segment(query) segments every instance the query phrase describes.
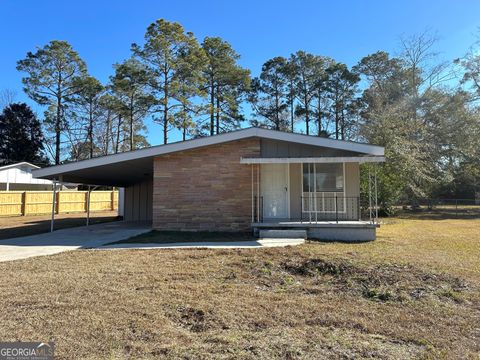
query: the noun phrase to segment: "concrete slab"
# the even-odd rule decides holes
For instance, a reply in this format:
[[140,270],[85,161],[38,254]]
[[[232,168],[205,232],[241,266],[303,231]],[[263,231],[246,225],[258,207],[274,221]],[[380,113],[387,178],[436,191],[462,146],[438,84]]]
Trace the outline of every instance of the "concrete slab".
[[10,239],[0,240],[0,262],[22,259],[36,256],[49,255],[71,250],[83,248],[95,248],[107,243],[122,240],[145,233],[151,230],[150,227],[143,225],[138,225],[119,221],[92,225],[54,231],[53,233],[47,233]]
[[305,243],[305,239],[286,239],[282,238],[280,239],[263,239],[252,241],[224,242],[200,242],[166,243],[165,244],[159,243],[126,243],[103,246],[96,249],[100,250],[125,249],[165,249],[198,248],[221,249],[253,248],[277,247],[294,246]]

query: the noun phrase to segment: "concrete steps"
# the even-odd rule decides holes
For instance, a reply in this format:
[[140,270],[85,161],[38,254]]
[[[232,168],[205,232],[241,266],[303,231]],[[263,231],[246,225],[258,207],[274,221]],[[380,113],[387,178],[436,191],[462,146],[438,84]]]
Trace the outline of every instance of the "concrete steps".
[[259,238],[262,239],[301,239],[305,240],[307,237],[307,231],[303,229],[259,229]]

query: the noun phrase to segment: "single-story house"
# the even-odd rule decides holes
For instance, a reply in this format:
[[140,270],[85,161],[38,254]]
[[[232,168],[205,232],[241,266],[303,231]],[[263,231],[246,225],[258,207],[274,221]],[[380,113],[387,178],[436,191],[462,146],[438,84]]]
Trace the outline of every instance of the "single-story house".
[[[40,167],[28,162],[19,162],[13,164],[2,166],[0,168],[0,191],[39,191],[52,190],[53,182],[50,180],[44,179],[40,179],[32,177],[32,170],[39,169]],[[76,188],[76,184],[63,184],[63,188]]]
[[[384,149],[378,146],[257,128],[248,128],[232,132],[163,145],[35,170],[34,177],[55,181],[125,187],[124,221],[151,223],[152,228],[162,230],[221,231],[239,231],[265,229],[281,229],[302,228],[308,230],[309,236],[330,239],[373,240],[376,226],[373,218],[362,219],[359,163],[384,161]],[[370,196],[370,217],[374,207]]]

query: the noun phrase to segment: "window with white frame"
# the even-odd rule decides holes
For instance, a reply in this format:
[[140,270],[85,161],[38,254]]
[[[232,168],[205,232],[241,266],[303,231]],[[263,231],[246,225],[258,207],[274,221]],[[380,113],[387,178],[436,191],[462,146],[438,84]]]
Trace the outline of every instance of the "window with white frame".
[[303,163],[303,192],[344,192],[344,178],[343,163]]
[[323,213],[344,212],[346,207],[344,192],[344,163],[304,163],[302,173],[303,181],[302,212],[313,213]]

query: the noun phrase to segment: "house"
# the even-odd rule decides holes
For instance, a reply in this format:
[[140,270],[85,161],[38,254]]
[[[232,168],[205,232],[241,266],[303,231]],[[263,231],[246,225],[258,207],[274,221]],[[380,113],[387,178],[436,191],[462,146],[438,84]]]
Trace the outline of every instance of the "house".
[[[34,178],[32,175],[32,170],[39,169],[40,167],[28,162],[21,162],[12,164],[0,167],[0,191],[37,191],[52,190],[53,183],[51,180]],[[76,184],[63,184],[63,188],[70,189],[76,188]]]
[[223,134],[168,144],[61,165],[34,170],[34,177],[53,181],[125,187],[124,220],[151,223],[153,228],[161,230],[222,231],[238,231],[266,229],[306,229],[310,237],[345,240],[373,240],[375,236],[374,206],[371,193],[368,219],[362,219],[359,163],[384,161],[384,149],[378,146],[257,128],[249,128]]
[[52,181],[50,180],[32,178],[32,170],[39,169],[39,167],[27,162],[20,162],[17,163],[0,167],[0,190],[9,191],[39,190],[52,190]]

